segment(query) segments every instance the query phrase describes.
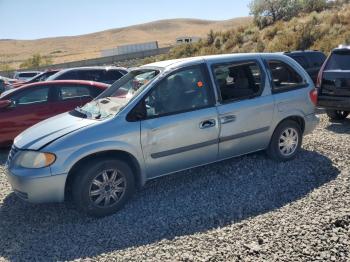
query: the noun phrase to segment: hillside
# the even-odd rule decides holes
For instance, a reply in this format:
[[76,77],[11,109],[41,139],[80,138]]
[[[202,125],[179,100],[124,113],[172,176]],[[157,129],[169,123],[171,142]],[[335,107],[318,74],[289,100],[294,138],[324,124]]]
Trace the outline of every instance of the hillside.
[[240,27],[225,31],[214,31],[209,33],[204,41],[195,44],[179,46],[172,49],[169,54],[152,58],[144,59],[144,63],[151,62],[155,60],[159,60],[211,54],[250,52],[274,52],[298,50],[316,49],[328,53],[340,44],[350,44],[350,5],[346,4],[317,13],[318,12],[314,12],[306,14],[302,13],[289,21],[279,21],[262,29],[260,29],[252,23]]
[[182,19],[162,20],[133,26],[122,28],[108,30],[100,32],[77,36],[65,37],[47,38],[35,40],[0,40],[0,64],[8,64],[13,67],[17,67],[21,62],[36,53],[46,56],[50,56],[55,64],[56,63],[100,57],[100,50],[115,47],[119,45],[144,42],[157,40],[161,46],[169,46],[175,42],[176,37],[186,35],[205,36],[209,30],[221,31],[240,26],[249,24],[251,20],[250,16],[222,21],[214,21],[191,19]]

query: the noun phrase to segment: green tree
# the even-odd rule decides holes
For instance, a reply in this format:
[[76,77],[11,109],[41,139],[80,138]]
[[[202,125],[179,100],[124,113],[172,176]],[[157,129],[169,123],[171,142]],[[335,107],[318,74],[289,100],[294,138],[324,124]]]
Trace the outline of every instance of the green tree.
[[327,8],[329,5],[329,1],[325,0],[300,0],[300,3],[302,7],[302,10],[307,13],[315,11],[318,12],[320,12]]
[[215,43],[215,47],[218,49],[222,48],[221,47],[221,42],[220,38],[216,38]]
[[254,21],[256,25],[260,28],[264,28],[268,25],[272,24],[279,20],[289,20],[298,14],[300,10],[300,0],[252,0],[249,5],[250,10],[250,14],[254,16]]
[[215,35],[213,30],[210,30],[210,31],[207,36],[207,45],[212,45],[214,43],[215,39]]

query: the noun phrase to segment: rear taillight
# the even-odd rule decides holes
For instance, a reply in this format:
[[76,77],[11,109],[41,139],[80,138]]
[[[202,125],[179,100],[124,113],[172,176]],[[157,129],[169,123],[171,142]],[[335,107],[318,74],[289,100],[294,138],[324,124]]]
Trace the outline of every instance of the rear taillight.
[[311,90],[309,94],[310,98],[310,99],[315,106],[317,105],[318,99],[318,94],[317,89],[312,89],[314,90]]

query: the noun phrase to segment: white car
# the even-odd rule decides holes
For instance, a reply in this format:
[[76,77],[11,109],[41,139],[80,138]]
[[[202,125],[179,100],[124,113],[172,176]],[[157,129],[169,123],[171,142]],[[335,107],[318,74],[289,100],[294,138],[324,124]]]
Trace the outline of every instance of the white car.
[[27,71],[23,72],[15,72],[14,77],[16,79],[24,81],[28,80],[41,73],[40,71]]

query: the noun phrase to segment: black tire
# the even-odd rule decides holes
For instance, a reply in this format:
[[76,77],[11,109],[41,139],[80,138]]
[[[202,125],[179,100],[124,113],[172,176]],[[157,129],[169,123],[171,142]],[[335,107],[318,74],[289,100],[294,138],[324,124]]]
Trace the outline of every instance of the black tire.
[[344,120],[349,114],[349,112],[345,111],[337,110],[333,110],[327,109],[326,112],[328,116],[331,120]]
[[[90,216],[101,217],[110,215],[121,209],[133,194],[135,190],[135,179],[131,169],[128,164],[122,161],[113,159],[97,159],[88,164],[77,173],[73,181],[72,188],[72,193],[73,201],[78,209]],[[112,179],[113,174],[113,170],[117,170],[116,175],[119,182],[119,188],[115,183],[112,187],[104,181],[103,173],[106,171],[107,177]],[[91,196],[90,192],[98,192],[102,191],[101,195]],[[97,204],[98,200],[93,198],[104,197],[101,203]],[[119,190],[124,187],[123,192],[115,192],[116,188]],[[101,183],[100,188],[92,181]],[[103,206],[107,201],[111,204],[107,206]],[[115,197],[119,196],[116,201],[115,199]],[[105,180],[112,184],[109,180]],[[106,187],[110,191],[106,191]]]
[[[292,120],[286,120],[282,122],[276,127],[276,128],[272,136],[268,149],[266,150],[269,157],[274,160],[280,162],[292,160],[296,156],[300,149],[302,142],[302,133],[300,125],[296,122]],[[295,146],[296,146],[291,153],[287,155],[283,153],[282,154],[282,149],[286,149],[279,145],[282,138],[282,134],[288,130],[296,130],[295,131],[295,132],[298,137],[297,142],[295,142]],[[293,132],[294,135],[294,131]]]

